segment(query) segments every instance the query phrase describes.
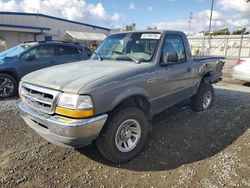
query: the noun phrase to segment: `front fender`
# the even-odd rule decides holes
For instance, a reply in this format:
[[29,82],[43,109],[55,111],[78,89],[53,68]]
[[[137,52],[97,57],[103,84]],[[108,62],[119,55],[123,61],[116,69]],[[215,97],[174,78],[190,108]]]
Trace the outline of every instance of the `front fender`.
[[141,96],[147,99],[149,98],[149,96],[146,91],[145,89],[138,87],[131,87],[133,88],[129,88],[125,90],[124,90],[116,96],[112,102],[111,107],[113,109],[119,104],[126,99],[127,99],[134,96]]
[[19,82],[21,78],[20,78],[18,74],[14,68],[0,68],[0,73],[4,73],[9,74],[15,78],[17,82],[18,81]]

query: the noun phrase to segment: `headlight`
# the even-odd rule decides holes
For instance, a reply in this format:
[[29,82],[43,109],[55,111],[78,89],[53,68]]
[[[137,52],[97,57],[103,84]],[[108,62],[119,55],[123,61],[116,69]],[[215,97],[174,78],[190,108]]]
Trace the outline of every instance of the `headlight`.
[[24,96],[24,90],[23,92],[22,86],[23,82],[22,81],[19,83],[19,87],[18,90],[20,99],[23,99],[24,98],[23,94]]
[[59,101],[56,109],[56,113],[62,115],[75,118],[83,118],[90,117],[94,115],[93,103],[91,97],[86,95],[82,95],[66,93],[64,93],[60,96]]
[[86,95],[71,94],[67,93],[63,93],[60,98],[59,101],[58,106],[67,108],[72,109],[88,109],[93,108],[93,103],[91,97]]

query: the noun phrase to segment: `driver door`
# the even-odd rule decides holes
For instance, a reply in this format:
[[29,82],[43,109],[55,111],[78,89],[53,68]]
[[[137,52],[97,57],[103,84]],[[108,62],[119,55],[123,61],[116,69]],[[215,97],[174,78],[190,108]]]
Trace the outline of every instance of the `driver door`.
[[187,59],[187,57],[184,44],[183,39],[181,35],[169,34],[166,38],[164,44],[161,61],[164,61],[164,54],[176,53],[178,57],[176,62],[169,62],[162,64],[159,61],[158,74],[158,83],[159,81],[158,95],[160,96],[157,103],[158,108],[162,110],[179,102],[188,98],[192,95],[194,84],[193,80],[194,76],[194,66],[192,61]]

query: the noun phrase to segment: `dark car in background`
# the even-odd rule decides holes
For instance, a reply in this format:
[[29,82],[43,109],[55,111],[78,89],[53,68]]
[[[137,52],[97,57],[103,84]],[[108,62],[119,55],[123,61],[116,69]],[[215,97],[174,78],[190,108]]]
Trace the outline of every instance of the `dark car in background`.
[[0,99],[6,98],[14,96],[17,92],[18,88],[18,84],[21,78],[25,75],[31,72],[51,66],[67,63],[71,63],[77,61],[89,59],[92,54],[90,50],[86,47],[81,46],[77,43],[73,43],[60,41],[42,41],[40,42],[28,42],[18,45],[0,53]]

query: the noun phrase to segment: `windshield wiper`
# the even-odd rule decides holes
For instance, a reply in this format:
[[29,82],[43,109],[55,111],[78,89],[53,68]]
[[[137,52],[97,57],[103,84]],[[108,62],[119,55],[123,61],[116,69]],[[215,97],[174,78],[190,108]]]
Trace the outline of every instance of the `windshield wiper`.
[[138,64],[141,62],[139,60],[124,52],[118,51],[114,50],[116,51],[111,52],[114,53],[125,55]]
[[103,61],[103,59],[99,53],[95,51],[93,53],[96,55],[99,61]]

